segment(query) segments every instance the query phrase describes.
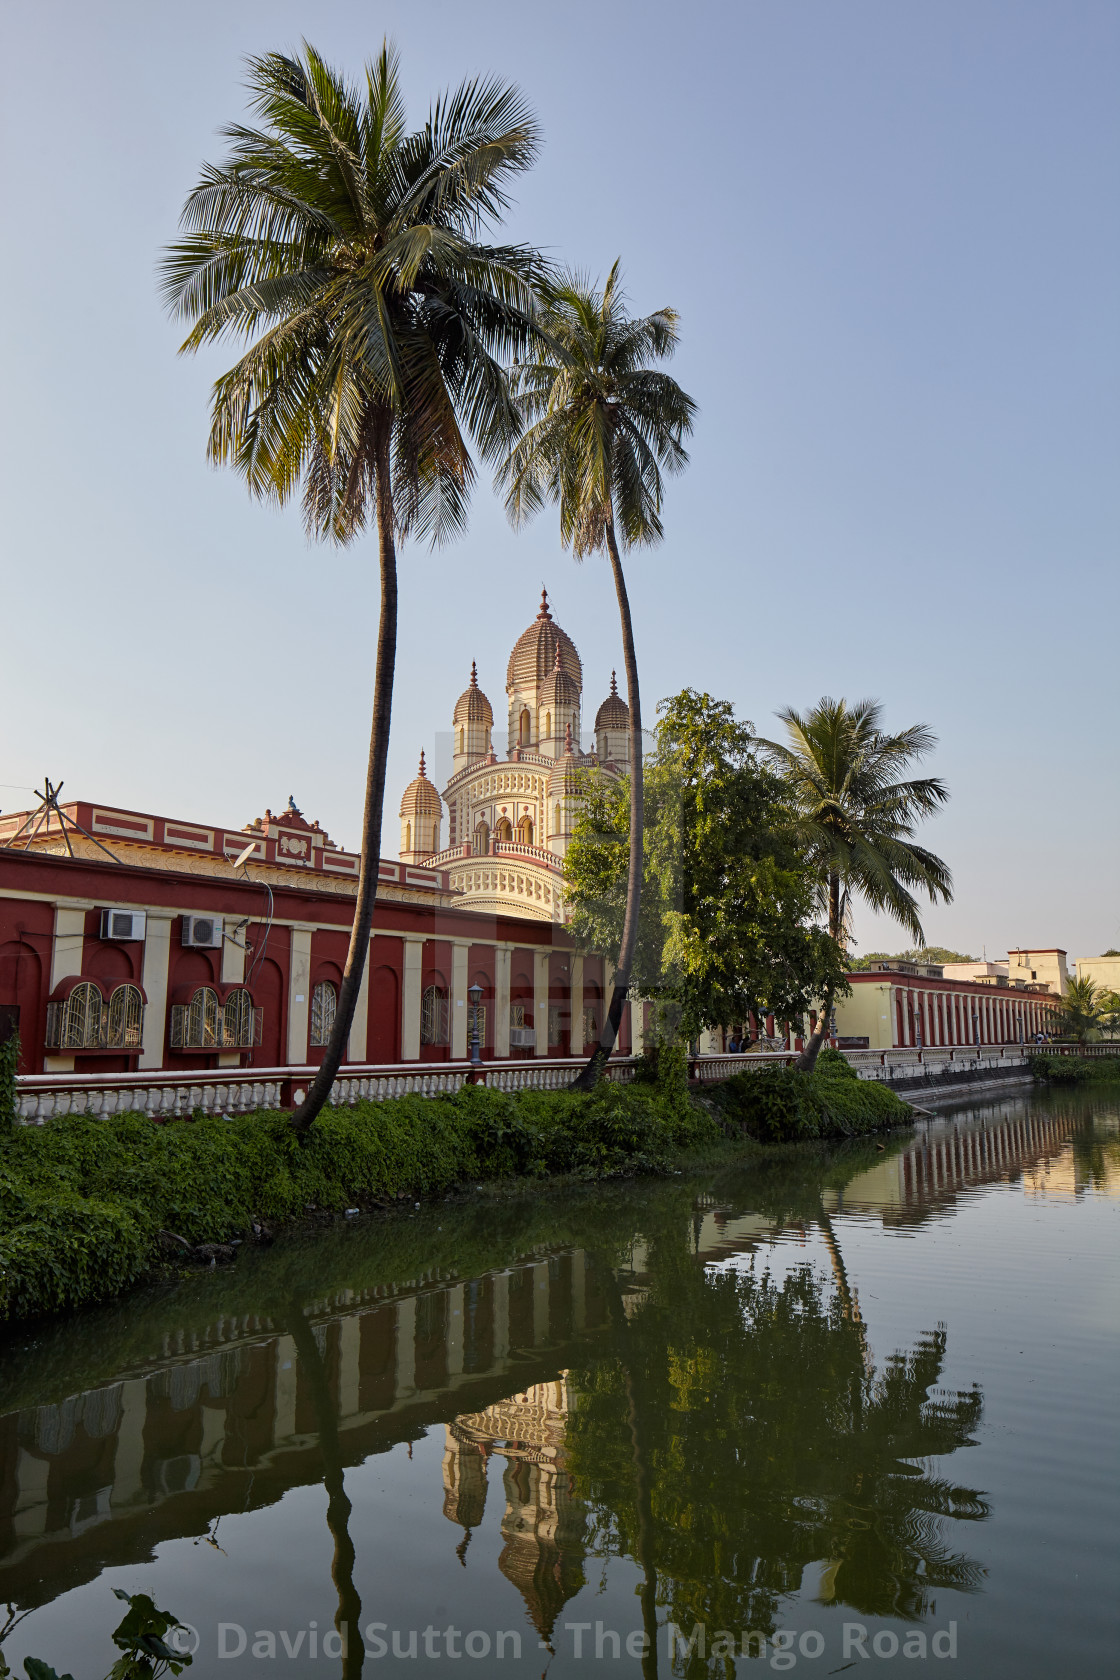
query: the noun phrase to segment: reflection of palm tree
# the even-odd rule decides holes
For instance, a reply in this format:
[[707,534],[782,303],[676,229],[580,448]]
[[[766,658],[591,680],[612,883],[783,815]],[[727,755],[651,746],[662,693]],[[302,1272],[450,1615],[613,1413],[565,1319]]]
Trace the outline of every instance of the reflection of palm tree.
[[323,1461],[323,1481],[328,1496],[327,1525],[335,1545],[331,1571],[339,1602],[334,1623],[343,1639],[342,1680],[354,1680],[362,1673],[364,1646],[360,1631],[361,1601],[353,1580],[355,1552],[348,1525],[352,1507],[344,1487],[344,1471],[335,1400],[332,1395],[324,1361],[311,1326],[297,1303],[288,1314],[288,1325],[313,1408]]
[[634,1471],[634,1492],[636,1515],[636,1556],[643,1573],[643,1583],[640,1591],[643,1625],[647,1648],[642,1660],[642,1670],[645,1680],[657,1680],[657,1571],[654,1547],[654,1526],[652,1506],[652,1467],[640,1392],[628,1346],[628,1323],[617,1278],[610,1265],[600,1264],[614,1331],[623,1348],[621,1359],[627,1406],[627,1420]]

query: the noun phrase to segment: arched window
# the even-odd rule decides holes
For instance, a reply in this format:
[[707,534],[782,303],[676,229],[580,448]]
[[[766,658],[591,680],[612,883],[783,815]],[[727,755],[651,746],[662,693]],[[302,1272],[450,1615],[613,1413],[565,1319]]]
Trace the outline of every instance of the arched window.
[[222,1042],[226,1048],[249,1048],[255,1043],[254,1022],[254,1012],[250,993],[242,986],[231,990],[227,996],[223,1009],[222,1028]]
[[421,1045],[440,1045],[448,1043],[449,998],[446,991],[432,984],[423,991],[421,1002]]
[[544,738],[551,738],[552,730],[552,723],[550,711],[546,711],[544,725]]
[[553,831],[555,835],[561,833],[561,807],[559,802],[556,802],[554,812],[554,822]]
[[103,1026],[106,1015],[104,1001],[99,987],[93,982],[83,982],[73,987],[66,999],[48,1006],[47,1019],[46,1048],[59,1050],[101,1048],[103,1041]]
[[519,727],[519,745],[528,746],[531,741],[531,716],[528,709],[524,708],[520,714]]
[[171,1010],[170,1043],[172,1048],[211,1050],[251,1048],[260,1041],[262,1010],[253,1006],[250,992],[244,987],[231,988],[223,1006],[214,987],[205,986],[195,989],[189,1003],[173,1005]]
[[499,842],[508,843],[512,842],[513,834],[513,829],[510,820],[506,817],[502,817],[499,821],[495,833],[495,837]]
[[459,743],[458,750],[461,755],[465,750],[465,730],[463,726],[460,726],[459,733]]
[[126,984],[115,987],[111,995],[108,1010],[107,1049],[138,1050],[141,1045],[143,1014],[143,998],[138,987]]
[[474,832],[474,840],[473,849],[474,855],[484,856],[489,854],[490,846],[490,832],[488,824],[483,820],[478,823]]
[[334,985],[328,981],[320,981],[313,987],[311,999],[310,1020],[310,1045],[315,1046],[323,1046],[327,1044],[334,1024],[337,1006],[337,994]]
[[412,849],[412,828],[411,821],[406,821],[405,834],[405,845],[404,850],[409,853]]
[[527,815],[518,820],[517,837],[520,844],[531,846],[533,842],[534,826],[531,818]]

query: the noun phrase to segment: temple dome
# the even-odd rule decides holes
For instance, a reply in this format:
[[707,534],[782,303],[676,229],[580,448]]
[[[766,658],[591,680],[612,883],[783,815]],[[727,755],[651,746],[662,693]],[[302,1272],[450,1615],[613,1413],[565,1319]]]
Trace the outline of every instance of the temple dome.
[[540,704],[558,707],[575,707],[579,705],[580,695],[579,683],[563,668],[562,652],[558,643],[553,669],[545,679],[540,690]]
[[468,723],[480,723],[489,729],[493,724],[493,713],[491,705],[487,697],[478,685],[476,663],[472,661],[471,678],[467,688],[458,699],[453,714],[453,724]]
[[565,751],[562,757],[555,760],[549,775],[547,785],[547,793],[550,798],[559,795],[572,795],[581,793],[581,761],[573,746],[571,726],[567,725]]
[[559,650],[562,669],[576,684],[577,694],[582,688],[582,668],[578,653],[569,636],[553,621],[547,600],[547,592],[542,590],[541,607],[536,618],[515,644],[508,663],[506,685],[508,691],[534,686],[544,681],[553,671]]
[[422,750],[420,757],[419,774],[407,787],[402,798],[399,815],[403,818],[420,817],[442,817],[442,803],[439,793],[427,777],[425,766],[425,757]]
[[605,730],[629,730],[629,707],[617,692],[616,672],[612,671],[611,692],[600,706],[596,715],[594,727],[596,733]]

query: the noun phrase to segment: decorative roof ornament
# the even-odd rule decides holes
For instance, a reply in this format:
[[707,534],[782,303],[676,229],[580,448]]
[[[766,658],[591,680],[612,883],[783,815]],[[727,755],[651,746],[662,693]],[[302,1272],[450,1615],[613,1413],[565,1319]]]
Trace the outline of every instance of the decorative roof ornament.
[[563,667],[561,647],[558,642],[553,668],[540,687],[540,701],[542,705],[574,707],[579,705],[580,689],[578,684]]
[[399,814],[402,818],[421,816],[442,816],[442,802],[438,792],[426,775],[425,751],[421,750],[418,775],[409,785],[402,798]]
[[618,693],[617,686],[616,673],[612,670],[610,694],[600,706],[596,715],[594,728],[597,733],[606,730],[617,731],[629,729],[629,709],[627,704]]
[[553,673],[558,650],[563,671],[576,683],[578,690],[582,691],[582,667],[576,647],[565,631],[554,621],[548,604],[547,589],[542,589],[541,605],[535,620],[519,638],[512,651],[507,668],[506,686],[508,694],[517,689],[535,688]]
[[467,689],[463,691],[456,704],[453,715],[453,724],[458,725],[462,723],[480,723],[489,729],[493,724],[493,710],[487,697],[478,685],[476,661],[472,661],[471,674]]
[[555,761],[548,779],[547,792],[549,797],[559,794],[564,795],[578,795],[581,791],[581,763],[582,755],[573,742],[572,725],[568,722],[565,732],[565,753]]

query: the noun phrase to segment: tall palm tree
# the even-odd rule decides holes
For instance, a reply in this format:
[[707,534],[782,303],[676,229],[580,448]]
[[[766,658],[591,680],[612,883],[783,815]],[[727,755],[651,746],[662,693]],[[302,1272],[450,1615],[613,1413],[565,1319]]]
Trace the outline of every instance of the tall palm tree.
[[212,462],[234,466],[255,496],[283,504],[301,489],[305,524],[311,536],[346,544],[376,519],[381,598],[356,910],[335,1021],[320,1069],[292,1123],[304,1132],[329,1096],[353,1020],[368,947],[376,891],[397,634],[396,541],[411,533],[437,543],[464,530],[474,467],[466,432],[487,460],[505,455],[517,429],[503,364],[525,348],[541,260],[526,247],[484,243],[482,234],[506,206],[509,178],[528,168],[538,150],[538,125],[516,88],[491,79],[470,81],[436,101],[423,128],[408,133],[395,53],[387,44],[354,87],[305,43],[300,58],[276,54],[249,60],[248,87],[261,127],[229,126],[230,155],[221,166],[206,165],[182,212],[183,237],[169,248],[161,268],[168,307],[192,324],[181,351],[193,352],[217,338],[251,339],[250,347],[214,385],[208,455]]
[[1088,1043],[1109,1017],[1109,995],[1088,976],[1070,979],[1065,993],[1053,1007],[1053,1022],[1063,1034],[1082,1044]]
[[[804,716],[790,707],[777,714],[788,730],[786,743],[759,743],[790,787],[801,835],[817,871],[821,904],[832,939],[846,952],[850,905],[857,894],[876,910],[890,913],[920,946],[926,941],[913,888],[925,892],[932,901],[951,902],[953,878],[945,862],[911,840],[917,820],[935,812],[949,797],[940,778],[899,779],[902,772],[935,748],[936,736],[923,724],[892,735],[882,731],[880,704],[867,699],[853,704],[825,697]],[[811,1072],[828,1031],[835,993],[827,990],[816,1030],[810,1037],[797,1065]]]
[[643,786],[640,696],[631,614],[619,548],[654,544],[662,538],[663,474],[680,472],[689,460],[682,440],[691,432],[696,406],[674,379],[647,364],[671,356],[678,341],[678,316],[670,307],[636,320],[627,314],[616,260],[600,293],[580,274],[567,273],[549,287],[538,320],[538,343],[532,358],[515,364],[510,381],[527,427],[497,475],[514,525],[530,519],[548,500],[559,505],[562,542],[580,559],[604,548],[609,558],[620,615],[629,713],[630,793],[629,867],[626,909],[611,1001],[595,1049],[575,1085],[586,1090],[596,1083],[616,1041],[629,984],[638,931],[643,855]]

